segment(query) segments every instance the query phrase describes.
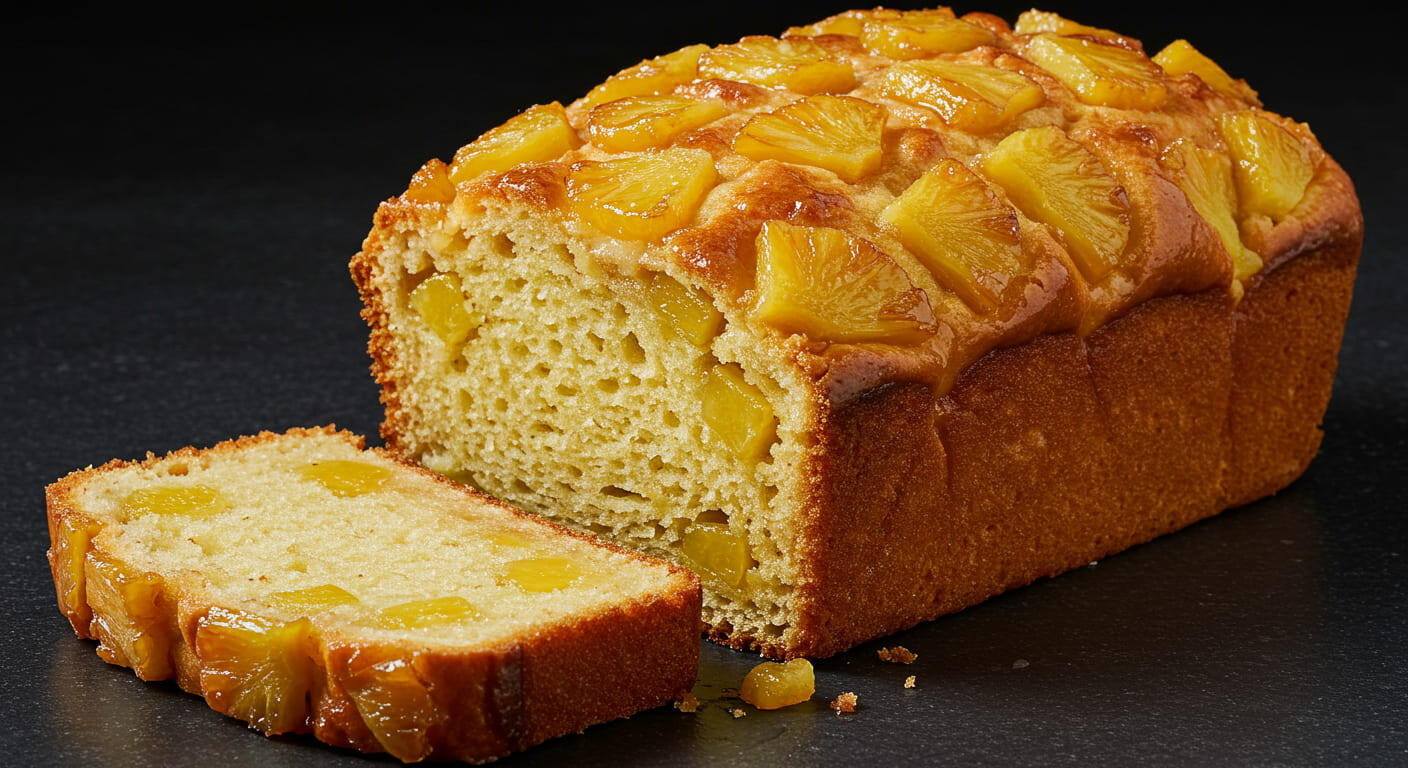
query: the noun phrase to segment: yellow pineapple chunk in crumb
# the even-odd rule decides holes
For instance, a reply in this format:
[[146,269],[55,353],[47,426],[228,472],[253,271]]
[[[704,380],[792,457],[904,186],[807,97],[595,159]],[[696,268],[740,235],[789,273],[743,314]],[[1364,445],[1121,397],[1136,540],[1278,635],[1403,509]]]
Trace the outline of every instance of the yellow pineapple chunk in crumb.
[[748,121],[735,137],[733,147],[738,153],[755,161],[770,159],[822,168],[836,173],[843,181],[854,183],[877,170],[881,166],[883,152],[882,139],[887,111],[879,105],[849,96],[818,95],[792,102],[771,112],[756,115]]
[[1016,212],[1000,200],[989,186],[973,172],[957,161],[946,159],[924,174],[881,213],[880,220],[894,229],[898,238],[933,274],[938,283],[958,295],[976,313],[990,313],[1000,305],[1002,295],[1013,278],[1027,271],[1020,242],[1020,231]]
[[379,611],[376,618],[377,622],[382,628],[403,630],[427,628],[480,618],[479,611],[466,599],[456,595],[411,601],[390,606]]
[[534,106],[485,133],[456,152],[449,174],[450,180],[456,184],[468,182],[485,173],[502,172],[522,164],[545,162],[557,159],[580,143],[560,103],[552,103]]
[[758,709],[772,710],[808,701],[815,694],[815,675],[813,665],[803,657],[785,662],[764,662],[756,666],[747,673],[739,692],[742,699]]
[[869,242],[836,229],[795,226],[781,221],[768,221],[757,236],[757,301],[751,316],[785,333],[800,333],[814,340],[844,343],[869,342],[916,344],[927,340],[937,331],[929,298],[891,258]]
[[1172,170],[1175,182],[1185,194],[1194,208],[1217,232],[1233,262],[1234,276],[1237,280],[1245,280],[1264,266],[1260,256],[1243,244],[1236,219],[1237,203],[1231,160],[1225,154],[1196,146],[1190,139],[1179,139],[1164,152],[1161,162]]
[[682,548],[685,555],[701,570],[736,588],[742,586],[752,562],[746,539],[731,532],[727,523],[700,520],[692,524],[685,532],[682,539]]
[[277,591],[269,595],[268,602],[275,607],[293,611],[322,611],[338,606],[356,604],[360,602],[356,596],[335,584],[324,584],[296,590]]
[[1170,75],[1175,76],[1191,73],[1216,90],[1234,98],[1256,101],[1258,94],[1245,81],[1233,78],[1217,63],[1199,51],[1186,40],[1180,39],[1169,44],[1153,57],[1152,61]]
[[81,635],[86,637],[92,617],[91,609],[87,601],[86,564],[93,536],[102,528],[99,524],[81,515],[69,514],[59,518],[48,555],[60,608]]
[[392,477],[392,473],[388,468],[362,461],[346,460],[325,460],[302,466],[299,471],[304,478],[315,481],[338,497],[355,497],[378,490]]
[[411,178],[405,197],[415,202],[426,203],[451,203],[457,193],[454,184],[450,179],[449,167],[440,159],[432,159],[424,164]]
[[227,502],[217,489],[201,484],[185,486],[160,486],[137,489],[127,496],[123,503],[123,512],[131,518],[140,517],[151,514],[179,516],[198,519],[220,513],[227,508]]
[[1010,200],[1028,217],[1051,226],[1058,231],[1079,271],[1088,282],[1099,282],[1121,263],[1130,232],[1128,203],[1123,189],[1103,163],[1088,150],[1052,125],[1011,133],[983,158],[982,167],[987,176],[1005,189]]
[[776,418],[771,405],[760,390],[746,380],[742,370],[736,363],[715,365],[705,375],[701,396],[701,415],[711,432],[717,437],[742,461],[751,462],[760,460],[769,450],[776,439]]
[[573,107],[589,110],[607,102],[629,97],[667,93],[695,79],[700,56],[711,47],[703,44],[696,44],[639,63],[612,76],[594,88]]
[[712,341],[722,330],[725,324],[725,318],[705,293],[697,289],[687,286],[662,273],[655,273],[648,280],[646,287],[646,300],[664,318],[668,328],[700,349],[708,349]]
[[699,60],[698,77],[731,80],[776,88],[785,88],[800,94],[839,93],[851,90],[856,84],[855,72],[849,63],[833,59],[824,47],[806,38],[774,38],[762,36],[749,36],[734,44],[719,46],[704,53]]
[[195,647],[200,666],[200,684],[207,701],[215,710],[246,721],[267,735],[308,731],[308,700],[313,678],[311,624],[305,617],[289,622],[280,622],[242,611],[215,607],[197,621]]
[[174,672],[171,656],[175,627],[168,624],[165,612],[157,606],[161,599],[162,583],[158,576],[133,570],[94,551],[89,554],[87,572],[87,599],[93,610],[93,621],[90,630],[99,642],[98,655],[109,663],[130,666],[142,680],[158,680],[170,678]]
[[705,125],[721,117],[727,111],[721,102],[693,99],[688,97],[664,94],[626,97],[594,107],[588,117],[587,127],[593,143],[604,150],[614,153],[630,152],[662,147],[678,135]]
[[582,576],[581,566],[568,558],[544,556],[519,559],[508,562],[504,567],[504,576],[523,590],[529,592],[549,592],[566,588]]
[[1242,217],[1262,215],[1278,221],[1286,217],[1301,200],[1316,169],[1309,147],[1300,139],[1265,113],[1255,110],[1224,113],[1220,118],[1220,128],[1234,163],[1234,175]]
[[981,26],[956,18],[949,8],[934,9],[874,14],[863,22],[860,38],[863,45],[871,52],[894,59],[904,60],[926,57],[941,53],[957,53],[992,43],[997,39],[991,31]]
[[474,330],[483,323],[482,315],[471,314],[468,307],[459,282],[453,274],[438,273],[424,280],[413,289],[409,298],[410,304],[417,314],[446,345],[452,347],[463,343]]
[[1030,39],[1025,53],[1037,64],[1053,74],[1075,93],[1079,100],[1089,105],[1141,110],[1155,110],[1163,104],[1167,95],[1163,70],[1141,53],[1118,46],[1101,43],[1085,38],[1043,34]]
[[568,174],[567,191],[572,211],[583,221],[610,235],[621,239],[653,241],[689,223],[718,177],[712,156],[702,149],[676,148],[600,161],[585,161],[574,165]]
[[352,699],[361,718],[381,746],[391,755],[405,762],[418,762],[428,757],[432,749],[428,734],[429,729],[447,721],[448,715],[435,701],[414,670],[413,660],[399,657],[375,661],[370,651],[359,651],[349,664],[349,674],[342,681],[343,687]]
[[951,127],[977,134],[989,133],[1003,126],[1025,111],[1041,105],[1046,96],[1037,84],[1019,73],[985,65],[964,64],[935,59],[900,63],[890,68],[878,81],[878,91],[887,97],[932,109]]

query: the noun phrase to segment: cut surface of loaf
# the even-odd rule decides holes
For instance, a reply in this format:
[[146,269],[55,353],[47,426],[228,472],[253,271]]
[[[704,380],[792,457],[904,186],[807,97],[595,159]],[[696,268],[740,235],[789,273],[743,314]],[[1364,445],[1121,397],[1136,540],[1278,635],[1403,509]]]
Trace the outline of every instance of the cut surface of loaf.
[[574,103],[536,105],[414,175],[406,192],[385,202],[350,270],[364,298],[373,366],[387,414],[381,431],[391,450],[527,508],[692,568],[705,580],[705,619],[715,640],[779,657],[824,656],[1094,560],[1282,488],[1304,470],[1317,448],[1363,235],[1354,186],[1305,126],[1264,109],[1254,91],[1183,40],[1149,56],[1139,40],[1036,10],[1010,23],[984,13],[874,9],[840,14],[778,35],[683,48],[621,71]]
[[547,739],[673,701],[690,690],[695,680],[699,648],[699,583],[692,573],[548,523],[379,451],[363,450],[361,437],[326,428],[240,438],[203,451],[187,449],[139,462],[116,462],[71,474],[48,488],[51,565],[61,608],[81,637],[97,639],[102,659],[132,668],[144,680],[172,679],[219,710],[267,734],[304,733],[331,744],[417,761],[425,759],[491,760]]

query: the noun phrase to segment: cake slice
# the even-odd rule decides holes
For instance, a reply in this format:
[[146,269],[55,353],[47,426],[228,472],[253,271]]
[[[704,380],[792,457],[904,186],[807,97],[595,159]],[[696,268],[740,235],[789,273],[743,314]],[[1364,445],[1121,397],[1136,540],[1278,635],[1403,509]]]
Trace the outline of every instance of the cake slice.
[[408,763],[425,759],[491,760],[547,739],[673,701],[691,690],[697,672],[700,624],[700,585],[693,573],[562,528],[363,445],[361,438],[330,427],[240,438],[205,450],[185,449],[139,462],[116,461],[70,474],[47,488],[51,567],[61,609],[80,637],[96,639],[102,659],[132,668],[143,680],[172,679],[216,708],[267,734],[306,733],[332,745],[390,754]]

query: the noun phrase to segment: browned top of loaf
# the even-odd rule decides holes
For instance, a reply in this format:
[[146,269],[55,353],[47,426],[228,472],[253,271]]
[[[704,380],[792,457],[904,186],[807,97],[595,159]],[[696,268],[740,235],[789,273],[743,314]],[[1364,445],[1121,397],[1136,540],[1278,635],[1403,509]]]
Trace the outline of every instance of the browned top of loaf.
[[[553,237],[626,275],[658,270],[707,291],[728,316],[812,374],[835,400],[891,379],[925,380],[944,392],[966,366],[994,348],[1022,343],[1041,334],[1072,330],[1084,335],[1153,296],[1221,289],[1237,297],[1298,250],[1362,226],[1351,184],[1306,126],[1264,111],[1253,89],[1180,41],[1152,58],[1138,40],[1033,10],[1011,24],[990,14],[917,11],[851,11],[772,37],[746,37],[734,45],[688,47],[622,71],[573,104],[535,106],[458,151],[453,162],[429,161],[404,193],[382,205],[371,240],[385,231],[466,227],[527,212]],[[770,222],[843,232],[852,256],[908,281],[870,311],[898,322],[901,333],[856,335],[790,319],[788,302],[821,301],[834,316],[835,274],[828,289],[762,286],[761,234]],[[1051,218],[991,172],[990,160],[1008,136],[1051,128],[1079,147],[1093,175],[1109,183],[1091,207],[1107,208],[1113,240],[1091,269],[1074,241],[1091,234]],[[983,225],[1012,238],[1011,265],[993,268],[967,261],[968,277],[946,273],[885,210],[926,174],[940,167],[971,172],[993,203]],[[1240,186],[1249,170],[1222,123],[1228,114],[1256,115],[1289,138],[1300,165],[1299,202],[1269,213]],[[990,97],[910,73],[933,63],[1001,74],[1016,88]],[[672,178],[690,188],[652,197],[649,174],[628,162],[637,158],[707,160],[704,172],[671,165]],[[708,105],[689,117],[631,123],[636,108],[662,97],[680,97],[674,106]],[[1190,147],[1212,155],[1221,180],[1201,193],[1183,151]],[[870,135],[863,126],[828,146],[828,122],[852,124],[879,121]],[[780,121],[784,131],[804,123],[798,143],[766,132]],[[617,170],[623,186],[643,199],[613,198],[610,178]],[[648,123],[654,132],[643,142],[637,129]]]

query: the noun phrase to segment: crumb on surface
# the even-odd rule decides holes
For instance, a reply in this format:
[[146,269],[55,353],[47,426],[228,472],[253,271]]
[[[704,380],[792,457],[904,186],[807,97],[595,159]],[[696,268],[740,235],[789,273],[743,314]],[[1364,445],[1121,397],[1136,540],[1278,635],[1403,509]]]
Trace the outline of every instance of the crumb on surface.
[[911,675],[906,678],[904,682],[904,687],[907,689],[911,689],[916,687],[916,676]]
[[731,710],[732,716],[736,719],[746,716],[747,712],[741,708],[735,708]]
[[1023,659],[1016,659],[1012,664],[1012,669],[1022,669],[1027,668],[1030,664],[1029,660]]
[[685,693],[681,698],[674,703],[675,708],[681,712],[692,713],[698,710],[699,704],[699,700],[691,693]]
[[893,663],[908,664],[913,663],[918,656],[903,646],[896,646],[892,648],[882,648],[878,650],[877,654],[880,660]]
[[830,706],[838,714],[855,712],[858,696],[853,692],[845,692],[838,695],[836,699],[832,701]]

